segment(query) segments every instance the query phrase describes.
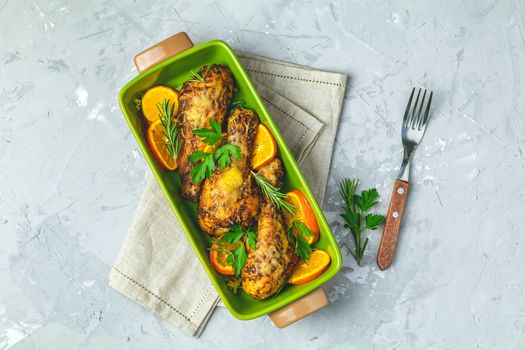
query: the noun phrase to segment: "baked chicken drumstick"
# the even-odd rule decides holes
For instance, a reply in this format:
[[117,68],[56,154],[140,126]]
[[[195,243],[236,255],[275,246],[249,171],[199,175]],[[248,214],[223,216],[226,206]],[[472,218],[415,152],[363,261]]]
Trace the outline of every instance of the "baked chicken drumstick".
[[240,147],[240,159],[232,158],[231,164],[223,169],[217,168],[210,178],[204,181],[198,205],[198,218],[201,228],[209,234],[217,236],[229,230],[231,226],[241,225],[244,229],[256,220],[260,206],[259,193],[251,173],[250,164],[254,142],[259,121],[257,115],[250,110],[234,108],[228,120],[227,141],[231,145]]
[[179,165],[179,173],[181,177],[181,192],[183,197],[193,201],[197,201],[202,184],[192,182],[190,171],[195,165],[188,160],[188,156],[198,149],[202,151],[205,146],[201,138],[194,134],[193,130],[204,128],[210,128],[210,118],[222,124],[226,114],[231,98],[233,90],[233,79],[231,71],[225,66],[213,64],[215,65],[202,67],[198,72],[198,76],[184,83],[180,91],[179,100],[182,124],[182,135],[184,140],[181,152],[181,162]]
[[[248,294],[257,299],[264,299],[276,293],[292,273],[299,259],[294,250],[293,242],[289,242],[281,215],[272,202],[262,194],[261,199],[262,201],[260,214],[258,220],[258,227],[256,248],[250,251],[246,262],[242,271],[242,288]],[[282,186],[282,178],[284,173],[282,162],[276,158],[260,170],[259,174],[267,180],[273,186],[279,188]]]

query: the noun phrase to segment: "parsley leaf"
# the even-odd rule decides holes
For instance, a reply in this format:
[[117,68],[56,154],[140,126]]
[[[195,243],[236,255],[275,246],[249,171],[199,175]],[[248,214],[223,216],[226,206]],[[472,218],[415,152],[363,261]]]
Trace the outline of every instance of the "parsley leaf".
[[[209,178],[216,168],[215,161],[220,168],[223,169],[230,165],[233,157],[239,161],[241,157],[240,153],[241,151],[239,146],[230,144],[225,144],[215,151],[211,153],[207,153],[197,150],[192,153],[188,158],[190,162],[195,163],[201,161],[201,163],[193,168],[190,172],[190,174],[194,183],[200,182],[206,178]],[[213,145],[222,139],[222,129],[220,124],[214,120],[210,118],[209,121],[212,129],[202,128],[191,131],[196,135],[202,138],[204,142],[210,145]]]
[[349,229],[353,237],[355,244],[355,251],[349,250],[356,260],[358,264],[360,264],[369,240],[367,236],[363,242],[363,231],[367,229],[375,230],[384,222],[385,216],[377,214],[366,214],[367,211],[378,204],[379,194],[375,188],[362,191],[360,195],[355,194],[360,180],[347,178],[342,180],[340,184],[340,194],[344,202],[343,208],[344,212],[340,215],[345,221],[344,227]]
[[238,247],[230,251],[225,251],[229,254],[226,261],[229,263],[231,263],[235,270],[235,274],[238,276],[241,272],[245,264],[247,258],[246,247],[247,243],[250,249],[254,249],[256,245],[256,234],[249,229],[245,231],[239,226],[232,226],[228,232],[224,233],[219,242],[224,242],[233,244],[238,243]]
[[195,150],[193,153],[188,156],[188,161],[195,163],[202,160],[206,157],[207,153],[199,150]]
[[248,244],[251,250],[256,248],[256,233],[250,230],[247,231]]
[[198,183],[202,181],[206,178],[209,178],[216,168],[215,163],[213,158],[213,154],[204,152],[199,150],[195,150],[188,158],[189,162],[195,163],[200,162],[190,170],[190,174],[193,182]]
[[296,238],[295,250],[300,259],[306,262],[308,261],[310,253],[312,252],[312,250],[309,243],[300,235],[296,235],[295,240]]
[[[309,256],[312,251],[310,244],[304,237],[309,237],[314,235],[309,228],[303,223],[298,221],[293,221],[289,228],[287,230],[287,235],[289,242],[292,242],[295,236],[295,251],[299,258],[304,261],[308,261]],[[293,228],[297,226],[297,231]],[[294,235],[294,230],[296,233]]]
[[236,276],[240,275],[241,271],[245,264],[247,257],[247,256],[244,245],[242,245],[230,251],[232,254],[227,257],[227,262],[232,264],[234,268]]
[[251,249],[255,248],[256,242],[256,233],[249,229],[245,231],[239,226],[232,226],[228,232],[224,233],[220,240],[221,242],[234,243],[239,242],[242,238],[243,242],[247,242]]
[[300,234],[304,237],[312,237],[313,235],[312,231],[302,222],[298,221],[294,221],[296,226],[299,230]]
[[202,138],[203,138],[203,142],[208,143],[206,144],[212,145],[219,141],[222,137],[222,127],[218,122],[211,118],[209,118],[209,122],[212,129],[203,128],[192,130],[192,133]]
[[235,243],[239,241],[244,235],[245,233],[240,226],[232,226],[229,231],[225,233],[224,234],[221,238],[220,241],[230,243]]
[[375,206],[378,202],[375,200],[380,196],[375,188],[367,190],[363,191],[362,191],[360,196],[356,195],[354,198],[355,202],[362,212],[364,212]]
[[293,240],[294,236],[293,231],[294,231],[294,227],[293,222],[292,223],[288,228],[286,232],[287,234],[288,241],[291,242]]
[[366,227],[368,229],[374,230],[378,228],[378,226],[382,224],[385,219],[386,218],[382,215],[374,214],[369,214],[365,217]]
[[225,144],[216,151],[214,156],[217,161],[218,165],[222,170],[231,164],[231,158],[233,157],[238,160],[240,160],[240,147],[236,145],[229,144]]

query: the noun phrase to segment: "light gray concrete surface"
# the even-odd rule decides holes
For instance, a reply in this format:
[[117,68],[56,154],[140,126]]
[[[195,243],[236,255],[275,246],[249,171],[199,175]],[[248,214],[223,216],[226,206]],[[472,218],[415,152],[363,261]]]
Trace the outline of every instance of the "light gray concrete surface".
[[[160,349],[203,348],[458,349],[504,349],[525,348],[524,262],[525,166],[525,2],[521,1],[261,1],[50,1],[0,0],[0,281],[0,348],[31,349]],[[329,222],[339,240],[349,239],[338,214],[341,203],[336,185],[344,176],[358,176],[365,186],[378,186],[384,211],[401,159],[400,120],[411,86],[425,86],[436,91],[432,119],[423,143],[414,158],[412,190],[394,267],[382,273],[374,263],[381,232],[370,232],[371,243],[361,268],[346,254],[343,271],[326,286],[332,305],[284,330],[275,329],[267,317],[248,322],[237,321],[223,307],[216,312],[199,340],[190,337],[108,288],[108,273],[125,235],[149,170],[116,105],[119,88],[137,74],[131,61],[135,53],[178,31],[187,31],[196,43],[218,38],[241,50],[350,75],[324,207]]]

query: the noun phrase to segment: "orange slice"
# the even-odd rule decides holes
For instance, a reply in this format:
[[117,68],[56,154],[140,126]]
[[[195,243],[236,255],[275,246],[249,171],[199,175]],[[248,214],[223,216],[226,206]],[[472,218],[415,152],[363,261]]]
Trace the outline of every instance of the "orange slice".
[[313,250],[309,257],[308,262],[303,262],[299,265],[293,273],[288,282],[291,284],[296,285],[303,284],[312,280],[316,278],[322,274],[326,270],[329,265],[331,260],[329,254],[322,250]]
[[146,92],[142,98],[141,103],[142,112],[147,121],[151,123],[159,119],[159,111],[157,106],[162,104],[164,100],[169,100],[170,106],[173,105],[174,107],[174,116],[177,116],[178,112],[178,97],[179,95],[177,91],[169,87],[160,85],[149,89]]
[[312,231],[313,235],[308,237],[303,237],[308,243],[312,244],[316,242],[319,238],[319,227],[313,211],[308,201],[305,196],[301,191],[297,190],[292,190],[286,194],[285,200],[291,204],[295,206],[296,210],[293,215],[289,213],[285,213],[285,216],[287,227],[291,225],[293,221],[298,221],[303,223]]
[[274,138],[266,126],[259,124],[255,139],[254,146],[251,163],[253,169],[258,170],[267,164],[275,158],[277,151],[277,146]]
[[163,167],[168,170],[175,170],[177,167],[177,162],[170,154],[168,149],[166,145],[166,138],[164,135],[164,128],[159,118],[151,124],[148,129],[146,135],[147,140],[150,147],[154,155]]
[[[228,254],[219,250],[219,246],[214,242],[210,251],[210,261],[215,270],[221,274],[226,275],[235,275],[235,270],[232,264],[227,262]],[[226,249],[231,251],[231,250],[236,248],[239,243],[232,244],[232,243],[221,242],[220,244]]]

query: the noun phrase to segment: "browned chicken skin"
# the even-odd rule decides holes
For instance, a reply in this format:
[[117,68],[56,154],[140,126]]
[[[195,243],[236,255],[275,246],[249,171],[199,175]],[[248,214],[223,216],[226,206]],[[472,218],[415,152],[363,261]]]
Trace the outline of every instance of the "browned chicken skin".
[[188,156],[196,149],[202,150],[205,146],[201,138],[192,133],[193,130],[201,128],[210,128],[209,118],[211,118],[222,124],[226,114],[231,98],[233,90],[233,78],[230,70],[224,66],[215,64],[210,66],[205,66],[200,69],[198,73],[203,77],[204,82],[190,80],[184,83],[180,91],[179,102],[182,120],[182,133],[184,140],[181,152],[181,162],[179,165],[179,172],[182,181],[181,192],[183,197],[193,201],[197,201],[201,187],[201,183],[193,183],[191,179],[190,172],[194,165],[187,160]]
[[210,178],[204,181],[199,201],[198,212],[199,224],[204,231],[213,235],[219,235],[225,232],[232,226],[239,225],[245,228],[256,220],[260,207],[258,190],[251,174],[250,163],[256,132],[259,122],[257,115],[250,110],[242,109],[234,109],[228,120],[228,130],[227,143],[240,147],[240,160],[233,158],[231,165],[223,169],[217,168]]
[[[194,129],[210,128],[210,117],[222,125],[233,91],[233,78],[229,68],[219,65],[200,68],[198,73],[204,78],[204,82],[188,81],[182,86],[179,97],[182,125],[183,144],[180,157],[179,172],[182,181],[181,192],[184,198],[198,202],[199,223],[203,230],[213,235],[220,235],[232,226],[239,225],[246,228],[258,218],[257,242],[256,247],[249,252],[247,260],[242,272],[242,288],[248,294],[257,299],[264,299],[276,293],[290,276],[299,260],[294,250],[294,242],[289,242],[281,215],[271,202],[259,191],[250,172],[251,155],[259,119],[251,110],[234,109],[228,121],[228,137],[227,142],[240,147],[240,160],[232,159],[232,164],[224,169],[217,169],[208,180],[197,184],[192,182],[190,172],[194,165],[187,160],[188,156],[198,149],[203,150],[206,145],[201,138],[192,133]],[[281,187],[284,173],[281,161],[277,158],[260,170],[259,174],[265,178],[275,187]]]
[[[250,251],[245,265],[242,271],[242,288],[248,294],[257,299],[263,299],[275,294],[286,281],[292,273],[299,259],[294,250],[293,242],[289,242],[281,215],[270,200],[269,201],[263,194],[262,199],[261,211],[258,220],[257,242],[256,248]],[[278,188],[282,186],[282,177],[284,173],[282,163],[277,157],[274,160],[260,170],[259,174],[263,176],[274,186]]]

